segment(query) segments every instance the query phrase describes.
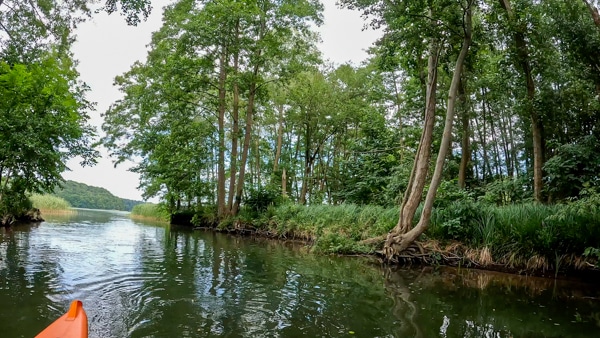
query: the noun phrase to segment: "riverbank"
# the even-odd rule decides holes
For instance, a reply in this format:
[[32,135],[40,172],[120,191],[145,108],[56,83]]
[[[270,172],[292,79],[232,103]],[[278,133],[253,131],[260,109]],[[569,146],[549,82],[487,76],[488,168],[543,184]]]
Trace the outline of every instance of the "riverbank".
[[[553,206],[527,204],[498,207],[472,202],[462,202],[439,208],[434,212],[430,228],[418,242],[394,260],[397,264],[418,264],[468,267],[505,272],[553,277],[560,275],[597,274],[599,267],[597,246],[600,241],[600,223],[594,221],[598,216],[594,208],[587,205],[588,214],[580,212],[581,206],[576,204]],[[302,206],[286,204],[260,212],[246,211],[236,218],[227,219],[218,224],[202,224],[203,227],[236,234],[261,236],[286,240],[300,240],[310,245],[314,251],[327,254],[380,255],[381,243],[368,244],[369,240],[386,234],[396,225],[399,208],[348,205],[332,206]]]
[[51,214],[55,215],[75,213],[70,204],[65,200],[56,196],[46,195],[34,194],[25,198],[20,205],[14,205],[0,212],[0,225],[6,227],[10,226],[15,223],[32,223],[43,222],[44,220],[42,216]]

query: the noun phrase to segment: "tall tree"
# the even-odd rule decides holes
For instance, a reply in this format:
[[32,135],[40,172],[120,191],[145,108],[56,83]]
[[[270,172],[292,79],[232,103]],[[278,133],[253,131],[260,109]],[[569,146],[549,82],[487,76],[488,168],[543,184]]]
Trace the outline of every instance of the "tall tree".
[[[279,2],[266,0],[244,2],[234,1],[204,1],[182,0],[166,8],[165,25],[154,36],[150,55],[144,68],[149,79],[137,78],[134,71],[118,82],[129,95],[106,114],[106,121],[103,127],[108,135],[104,143],[123,156],[141,155],[150,156],[152,152],[139,152],[147,146],[124,131],[138,128],[147,129],[146,124],[130,125],[137,120],[131,117],[149,115],[134,104],[141,99],[145,102],[152,102],[150,120],[161,121],[165,113],[173,110],[175,98],[186,104],[179,114],[187,114],[213,127],[213,136],[216,141],[216,170],[217,209],[219,217],[238,213],[246,179],[246,172],[256,115],[267,94],[267,83],[280,81],[290,74],[290,69],[306,61],[301,59],[315,50],[313,36],[308,23],[320,21],[321,4],[312,0]],[[238,132],[243,130],[243,144],[238,154]],[[139,91],[135,87],[152,88],[153,97],[148,97],[145,91]],[[224,188],[229,173],[229,189]],[[166,127],[165,133],[173,132]]]
[[536,91],[536,87],[532,70],[529,47],[526,38],[526,30],[527,24],[522,18],[523,15],[517,12],[513,7],[510,0],[499,0],[500,4],[505,11],[508,18],[510,30],[514,40],[514,44],[516,51],[516,62],[519,66],[525,79],[527,96],[526,107],[527,115],[530,117],[533,149],[533,155],[534,199],[540,202],[542,198],[543,178],[544,151],[543,148],[543,125],[538,111],[535,105]]
[[[409,247],[428,227],[435,198],[447,153],[452,139],[452,126],[454,115],[454,108],[463,67],[471,42],[472,9],[475,1],[460,1],[459,6],[454,7],[442,1],[422,1],[407,3],[383,4],[366,1],[346,1],[345,3],[368,8],[370,13],[376,13],[381,16],[376,20],[382,20],[388,27],[389,35],[393,32],[398,35],[403,46],[415,46],[417,41],[409,41],[409,34],[421,41],[425,39],[428,43],[428,73],[423,130],[412,170],[403,199],[398,223],[385,238],[384,253],[388,259],[394,259],[396,255]],[[455,63],[447,101],[446,121],[434,171],[425,200],[420,219],[416,226],[412,226],[413,217],[421,200],[426,178],[429,170],[438,84],[438,66],[443,48],[448,45],[452,47],[461,46]],[[452,25],[455,21],[460,24],[460,33],[457,34]],[[452,55],[452,49],[444,51]],[[443,41],[450,36],[449,41]],[[456,39],[457,36],[463,39]]]

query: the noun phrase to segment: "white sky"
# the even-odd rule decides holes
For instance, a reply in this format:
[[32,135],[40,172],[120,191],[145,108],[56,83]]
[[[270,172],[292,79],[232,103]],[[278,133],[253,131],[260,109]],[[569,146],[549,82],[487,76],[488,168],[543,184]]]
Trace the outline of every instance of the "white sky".
[[[92,123],[100,131],[102,120],[100,114],[106,111],[109,105],[121,97],[121,93],[112,85],[115,77],[129,70],[130,66],[137,60],[144,61],[152,33],[161,27],[162,9],[171,0],[153,0],[153,11],[148,20],[135,27],[128,26],[120,15],[95,14],[92,20],[80,25],[76,32],[78,40],[73,47],[73,52],[79,63],[78,68],[82,80],[90,86],[91,90],[88,94],[88,99],[97,103],[96,111],[90,113]],[[324,24],[319,29],[322,41],[319,47],[325,58],[337,64],[348,62],[358,64],[367,58],[366,50],[381,34],[372,30],[363,31],[364,21],[358,12],[339,9],[333,0],[325,0]],[[132,163],[122,163],[115,169],[105,150],[101,149],[102,156],[95,167],[82,168],[76,159],[67,164],[73,170],[62,175],[65,179],[105,188],[118,197],[141,200],[141,191],[137,191],[138,175],[127,171]]]

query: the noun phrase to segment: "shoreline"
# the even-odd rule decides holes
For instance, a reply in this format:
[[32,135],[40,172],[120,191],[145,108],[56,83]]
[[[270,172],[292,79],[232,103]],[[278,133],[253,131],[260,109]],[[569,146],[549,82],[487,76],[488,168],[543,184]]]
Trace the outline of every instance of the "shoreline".
[[[596,266],[598,262],[594,259],[572,254],[563,256],[559,263],[558,272],[554,269],[554,265],[540,256],[534,255],[528,259],[516,256],[502,257],[495,261],[487,248],[471,248],[459,242],[451,242],[443,244],[436,240],[426,240],[412,246],[403,254],[390,261],[385,260],[381,252],[377,250],[365,252],[332,253],[318,252],[322,254],[330,254],[348,257],[368,257],[378,261],[379,263],[393,268],[417,266],[437,268],[441,267],[462,268],[509,274],[519,276],[527,276],[559,280],[586,282],[600,279],[600,267]],[[318,238],[309,237],[292,233],[281,234],[268,229],[259,229],[253,226],[244,225],[240,222],[236,222],[233,227],[220,228],[216,226],[195,226],[191,228],[196,231],[210,231],[243,237],[255,237],[264,238],[286,242],[302,244],[313,249]],[[173,224],[172,225],[189,228],[189,225]]]
[[165,220],[161,218],[157,217],[140,215],[138,214],[134,214],[130,213],[129,216],[131,219],[138,220],[144,220],[149,221],[158,222],[166,224],[170,224],[168,220]]
[[69,209],[39,209],[40,213],[43,215],[68,215],[77,213],[77,210],[71,208]]

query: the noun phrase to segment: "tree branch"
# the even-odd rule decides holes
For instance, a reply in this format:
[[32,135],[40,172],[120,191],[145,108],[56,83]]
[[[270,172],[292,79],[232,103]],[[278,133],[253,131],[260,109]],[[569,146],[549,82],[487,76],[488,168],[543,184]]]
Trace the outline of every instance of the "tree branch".
[[591,4],[591,3],[586,0],[582,0],[585,4],[590,12],[591,15],[595,24],[599,29],[600,27],[600,15],[598,9]]

